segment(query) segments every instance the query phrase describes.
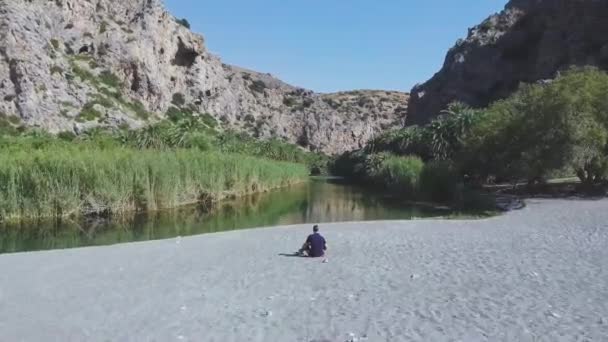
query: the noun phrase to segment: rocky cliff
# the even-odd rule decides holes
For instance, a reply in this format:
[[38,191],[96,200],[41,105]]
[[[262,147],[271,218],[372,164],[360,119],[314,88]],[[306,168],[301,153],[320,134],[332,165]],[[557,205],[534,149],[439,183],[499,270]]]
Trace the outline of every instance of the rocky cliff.
[[9,118],[10,123],[43,128],[52,132],[71,131],[79,133],[96,126],[136,128],[160,120],[177,107],[212,117],[225,129],[240,129],[262,138],[279,137],[317,151],[337,153],[362,147],[376,132],[404,124],[408,95],[404,93],[377,91],[361,91],[332,94],[321,94],[289,85],[269,75],[227,65],[206,50],[203,37],[190,31],[185,24],[167,12],[160,0],[0,0],[0,117]]
[[593,65],[608,69],[608,0],[511,0],[501,13],[491,16],[479,25],[469,30],[468,38],[459,41],[448,53],[443,68],[429,81],[412,89],[407,124],[424,124],[439,113],[449,103],[458,100],[473,106],[484,106],[495,100],[506,97],[514,91],[521,82],[529,83],[552,78],[562,69],[575,65]]

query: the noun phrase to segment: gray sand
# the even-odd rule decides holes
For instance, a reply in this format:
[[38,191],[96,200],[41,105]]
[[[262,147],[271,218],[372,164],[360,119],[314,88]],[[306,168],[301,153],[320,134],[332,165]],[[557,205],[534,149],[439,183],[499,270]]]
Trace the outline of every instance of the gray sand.
[[321,225],[331,247],[329,264],[316,260],[278,256],[296,250],[310,230],[310,226],[284,227],[223,233],[178,239],[93,248],[0,256],[0,341],[337,341],[608,341],[608,201],[531,201],[527,208],[501,217],[479,221],[428,221],[349,223]]

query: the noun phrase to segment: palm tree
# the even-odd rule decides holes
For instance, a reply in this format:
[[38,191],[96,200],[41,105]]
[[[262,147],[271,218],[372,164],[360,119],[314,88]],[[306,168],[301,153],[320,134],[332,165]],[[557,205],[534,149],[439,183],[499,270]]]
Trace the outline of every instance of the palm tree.
[[479,116],[479,112],[460,102],[455,102],[448,105],[447,109],[443,110],[438,118],[429,124],[428,128],[430,136],[430,141],[435,159],[443,160],[451,158],[455,152],[459,150],[462,145],[462,138],[469,130]]

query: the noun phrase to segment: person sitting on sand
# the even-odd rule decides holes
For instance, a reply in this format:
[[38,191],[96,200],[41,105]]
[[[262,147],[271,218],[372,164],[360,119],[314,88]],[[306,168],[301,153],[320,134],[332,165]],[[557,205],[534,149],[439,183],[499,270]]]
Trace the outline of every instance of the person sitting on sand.
[[327,249],[326,239],[319,233],[319,226],[316,224],[313,228],[313,233],[307,237],[306,241],[298,253],[303,256],[306,256],[316,258],[325,256],[325,253]]

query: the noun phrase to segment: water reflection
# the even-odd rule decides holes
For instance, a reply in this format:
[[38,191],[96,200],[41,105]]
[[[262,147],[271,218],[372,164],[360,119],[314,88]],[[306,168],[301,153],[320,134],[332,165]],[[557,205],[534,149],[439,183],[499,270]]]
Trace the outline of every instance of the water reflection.
[[128,242],[153,240],[215,232],[267,226],[307,223],[394,219],[407,219],[443,215],[445,211],[408,205],[365,189],[346,184],[338,180],[316,179],[307,183],[274,192],[246,197],[226,202],[211,213],[206,213],[194,207],[135,216],[109,219],[97,219],[67,220],[39,223],[35,225],[20,225],[0,227],[0,253],[4,253],[104,245]]

